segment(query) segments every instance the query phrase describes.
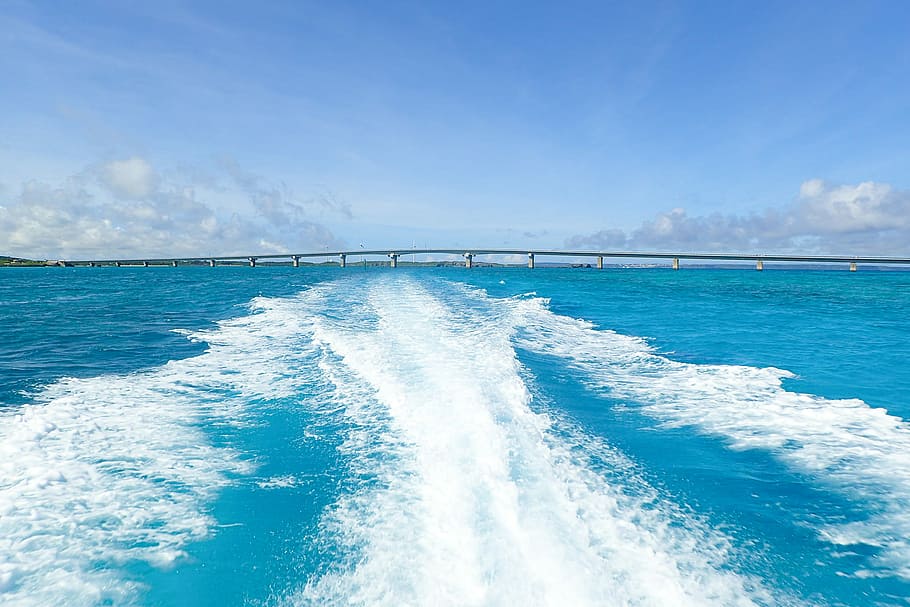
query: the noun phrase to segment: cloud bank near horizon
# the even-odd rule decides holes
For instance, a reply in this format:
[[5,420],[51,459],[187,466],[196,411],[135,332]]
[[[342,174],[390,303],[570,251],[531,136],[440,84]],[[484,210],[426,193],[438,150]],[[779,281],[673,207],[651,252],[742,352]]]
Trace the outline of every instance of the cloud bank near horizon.
[[283,253],[299,250],[340,247],[344,243],[316,219],[325,215],[351,216],[350,208],[326,193],[310,199],[299,199],[284,184],[273,184],[243,169],[232,159],[219,160],[213,173],[181,170],[166,175],[156,170],[148,160],[135,156],[92,166],[56,185],[37,181],[25,182],[17,195],[8,187],[0,190],[0,254],[41,259],[68,259],[137,256],[188,256]]
[[804,182],[795,201],[787,206],[744,215],[718,213],[702,216],[691,216],[682,208],[675,208],[643,223],[640,227],[628,233],[621,229],[604,229],[593,233],[572,236],[564,242],[568,248],[589,248],[607,250],[653,250],[660,249],[683,252],[707,251],[729,251],[749,253],[861,254],[891,256],[910,254],[910,191],[895,189],[885,183],[865,182],[855,185],[831,185],[817,178]]
[[[221,158],[210,168],[189,167],[162,172],[141,156],[130,156],[91,166],[57,184],[29,180],[17,190],[0,183],[0,254],[39,259],[65,259],[119,257],[156,257],[261,254],[343,248],[349,245],[321,222],[326,218],[353,220],[351,207],[327,192],[308,198],[297,197],[284,183],[274,183],[245,169],[233,158]],[[896,189],[885,183],[865,182],[854,185],[832,185],[816,178],[803,182],[798,195],[791,204],[745,215],[730,214],[692,215],[680,207],[660,214],[630,231],[614,228],[568,237],[564,244],[569,249],[705,251],[901,256],[910,254],[910,191]],[[520,232],[525,242],[509,244],[524,247],[546,232]]]

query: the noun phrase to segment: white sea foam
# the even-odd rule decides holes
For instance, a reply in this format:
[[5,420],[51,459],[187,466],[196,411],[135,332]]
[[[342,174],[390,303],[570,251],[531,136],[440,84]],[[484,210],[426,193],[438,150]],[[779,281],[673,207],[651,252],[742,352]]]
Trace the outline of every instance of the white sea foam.
[[595,328],[591,323],[552,313],[541,298],[517,298],[502,302],[512,311],[514,324],[520,328],[516,341],[521,347],[566,359],[583,373],[594,388],[607,391],[612,398],[626,402],[669,425],[686,425],[725,439],[732,449],[765,449],[796,470],[867,506],[871,513],[867,520],[822,526],[818,531],[821,537],[837,545],[866,544],[880,549],[873,569],[858,571],[856,575],[896,575],[910,580],[910,426],[900,418],[856,399],[834,400],[784,390],[782,379],[793,375],[780,369],[725,365],[702,365],[681,363],[655,353],[644,340]]
[[214,523],[208,511],[212,498],[234,475],[248,473],[253,463],[232,449],[213,445],[202,425],[243,423],[250,404],[293,393],[298,382],[307,381],[295,363],[301,356],[297,339],[291,339],[305,329],[281,308],[288,300],[255,300],[252,314],[220,323],[217,328],[190,335],[212,344],[207,353],[148,371],[83,379],[62,379],[36,395],[32,404],[4,410],[0,417],[0,604],[14,606],[132,604],[141,598],[141,588],[124,570],[129,563],[144,562],[159,568],[170,568],[183,557],[188,543],[210,536]]
[[258,487],[265,489],[277,489],[295,487],[299,485],[303,482],[302,480],[293,475],[281,475],[259,480],[256,483]]
[[[317,319],[313,338],[328,351],[321,369],[336,384],[335,400],[352,428],[341,450],[352,462],[355,483],[323,517],[323,536],[346,556],[287,598],[288,605],[493,605],[745,606],[775,602],[755,581],[732,572],[728,540],[659,496],[635,475],[634,467],[623,455],[530,409],[530,396],[510,341],[511,329],[493,314],[460,324],[448,308],[411,280],[391,277],[371,283],[368,304],[379,320],[370,331],[348,322]],[[611,464],[610,474],[593,472],[592,454]]]

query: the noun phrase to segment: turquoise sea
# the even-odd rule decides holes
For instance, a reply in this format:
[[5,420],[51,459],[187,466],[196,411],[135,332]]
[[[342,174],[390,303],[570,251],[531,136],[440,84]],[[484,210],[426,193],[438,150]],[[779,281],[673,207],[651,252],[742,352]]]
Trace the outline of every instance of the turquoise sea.
[[185,267],[181,268],[41,268],[0,270],[0,604],[11,606],[177,605],[597,606],[910,605],[910,272],[709,269],[606,269]]

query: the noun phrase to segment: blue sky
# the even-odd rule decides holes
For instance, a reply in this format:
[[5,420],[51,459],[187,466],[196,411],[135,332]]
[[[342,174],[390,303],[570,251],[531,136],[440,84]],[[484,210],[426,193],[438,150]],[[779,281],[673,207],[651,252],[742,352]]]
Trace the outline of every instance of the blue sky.
[[0,254],[46,257],[143,254],[218,254],[320,249],[327,246],[503,246],[820,252],[910,254],[909,114],[910,102],[910,4],[903,2],[394,3],[218,2],[9,2],[0,7]]

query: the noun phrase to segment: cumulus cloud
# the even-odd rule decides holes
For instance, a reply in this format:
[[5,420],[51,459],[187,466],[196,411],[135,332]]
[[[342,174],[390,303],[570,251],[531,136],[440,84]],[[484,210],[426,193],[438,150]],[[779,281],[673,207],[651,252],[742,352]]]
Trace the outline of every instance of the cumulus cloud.
[[805,230],[814,225],[830,233],[851,233],[875,231],[906,230],[910,225],[910,192],[896,192],[887,184],[868,182],[853,186],[826,187],[824,183],[817,180],[812,180],[803,184],[801,191],[801,218],[805,220]]
[[121,198],[136,199],[146,198],[154,192],[157,186],[157,177],[152,167],[145,159],[138,157],[132,157],[127,159],[112,161],[105,165],[100,172],[100,180],[114,195]]
[[797,198],[788,206],[747,215],[719,214],[692,216],[680,207],[660,214],[629,233],[618,229],[609,229],[590,234],[574,236],[567,240],[567,246],[606,249],[705,251],[725,250],[752,253],[792,252],[851,255],[855,254],[910,255],[910,191],[896,190],[887,184],[866,182],[855,185],[832,185],[816,178],[803,183]]
[[[284,253],[341,246],[341,242],[323,225],[310,219],[303,205],[295,205],[287,188],[277,188],[273,197],[266,200],[248,188],[199,184],[191,180],[161,177],[146,159],[135,157],[89,169],[56,185],[34,181],[23,184],[18,194],[6,193],[0,201],[0,253],[42,259],[55,259],[194,256]],[[226,198],[243,199],[238,210],[226,211]],[[261,178],[256,178],[261,190],[269,190],[270,186]]]

